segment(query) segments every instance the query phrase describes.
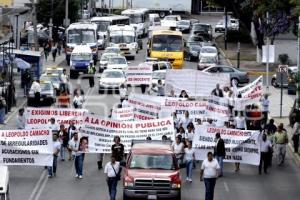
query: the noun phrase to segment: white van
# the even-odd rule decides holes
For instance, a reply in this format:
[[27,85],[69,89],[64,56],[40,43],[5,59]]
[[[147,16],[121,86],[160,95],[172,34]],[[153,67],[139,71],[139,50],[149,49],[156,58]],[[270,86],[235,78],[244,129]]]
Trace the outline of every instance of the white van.
[[161,24],[160,18],[158,14],[156,13],[152,13],[154,14],[149,14],[150,24],[150,26],[160,26]]
[[0,166],[0,200],[9,200],[9,174],[8,167],[6,166]]

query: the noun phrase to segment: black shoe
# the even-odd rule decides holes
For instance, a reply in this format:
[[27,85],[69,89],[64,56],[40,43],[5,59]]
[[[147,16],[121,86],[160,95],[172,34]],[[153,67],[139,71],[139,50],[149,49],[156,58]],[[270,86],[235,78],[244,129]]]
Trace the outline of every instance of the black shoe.
[[101,170],[102,168],[102,161],[98,161],[97,163],[98,167],[98,170]]
[[260,176],[262,174],[260,170],[259,173]]

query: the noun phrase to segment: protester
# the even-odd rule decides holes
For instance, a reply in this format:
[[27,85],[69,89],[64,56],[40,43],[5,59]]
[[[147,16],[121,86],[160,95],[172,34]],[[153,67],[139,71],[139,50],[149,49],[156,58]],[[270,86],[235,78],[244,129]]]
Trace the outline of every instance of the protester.
[[223,139],[221,138],[220,133],[216,133],[215,140],[215,144],[214,155],[218,162],[220,167],[220,175],[218,176],[222,177],[223,175],[223,159],[224,159],[226,154],[225,149],[225,144]]
[[[74,160],[76,156],[79,146],[79,141],[78,134],[79,133],[75,132],[74,131],[72,139],[69,141],[68,146],[68,147],[70,151],[72,156],[72,160]],[[71,160],[70,157],[69,160]]]
[[294,149],[294,153],[298,153],[299,143],[300,126],[300,119],[298,116],[296,119],[296,123],[293,125],[292,136],[293,143]]
[[118,181],[120,180],[121,173],[121,169],[120,164],[116,159],[114,155],[111,156],[111,161],[106,164],[105,167],[104,172],[106,175],[106,179],[109,191],[110,200],[115,200],[116,198]]
[[182,90],[179,96],[179,98],[189,98],[189,97],[186,91],[184,90]]
[[169,92],[171,93],[167,96],[169,97],[174,97],[175,98],[176,97],[175,92],[173,89]]
[[267,131],[267,133],[271,133],[274,134],[276,132],[277,128],[275,124],[274,123],[274,119],[270,119],[268,124],[266,124],[265,128]]
[[58,41],[57,46],[57,51],[59,57],[61,55],[61,51],[62,47],[61,41]]
[[48,127],[52,132],[53,133],[57,133],[59,130],[60,129],[58,124],[56,122],[55,118],[52,117],[50,120],[50,122],[48,126]]
[[182,138],[185,138],[186,133],[185,135],[186,132],[184,128],[183,127],[179,127],[179,129],[177,129],[176,136],[178,136]]
[[[86,147],[85,147],[88,142],[86,137],[82,137],[79,141],[79,146],[77,147],[76,145],[74,150],[75,152],[75,168],[76,174],[75,178],[83,179],[83,166],[84,156],[84,152],[86,152]],[[75,138],[75,133],[74,136]]]
[[61,143],[56,139],[58,139],[58,135],[56,134],[57,133],[53,134],[53,164],[52,166],[48,166],[48,178],[53,178],[51,177],[56,176],[57,166],[57,158],[60,151]]
[[23,85],[24,93],[24,97],[27,97],[30,87],[32,77],[28,69],[24,69],[26,70],[22,73],[21,80]]
[[262,113],[264,118],[263,119],[263,124],[265,125],[267,123],[269,110],[269,106],[270,102],[268,98],[268,96],[266,93],[262,99],[261,98],[262,109]]
[[57,53],[57,48],[56,44],[54,44],[51,49],[53,60],[53,62],[55,62]]
[[97,164],[98,170],[101,170],[102,168],[103,159],[104,155],[103,153],[98,153],[97,156]]
[[195,132],[194,134],[194,127],[193,123],[189,123],[187,127],[187,130],[185,134],[185,139],[191,143],[192,143],[194,136]]
[[122,104],[122,108],[130,107],[128,100],[128,96],[126,94],[124,101],[123,99],[121,106]]
[[62,84],[62,88],[60,89],[67,91],[69,94],[69,90],[68,92],[69,88],[67,87],[68,81],[69,83],[69,78],[67,74],[66,69],[63,69],[63,73],[60,75],[60,79]]
[[172,112],[173,122],[174,120],[174,126],[176,130],[178,130],[180,126],[180,120],[177,116],[177,113],[176,112]]
[[223,93],[224,97],[229,98],[230,98],[232,92],[231,91],[229,88],[230,87],[225,86],[223,89]]
[[60,126],[60,128],[58,132],[59,140],[61,144],[60,155],[62,161],[66,160],[65,159],[66,147],[67,149],[69,140],[67,130],[66,132],[65,127],[62,123]]
[[25,129],[26,120],[24,114],[25,110],[24,112],[24,108],[21,108],[18,110],[18,114],[16,118],[16,125],[18,129]]
[[267,138],[266,134],[262,134],[261,138],[260,139],[260,152],[261,150],[260,163],[258,168],[259,170],[259,174],[261,174],[262,166],[263,164],[264,166],[264,173],[267,174],[267,169],[269,165],[269,160],[268,155],[269,157],[269,151],[271,151],[272,147],[272,145],[270,141]]
[[74,108],[79,109],[83,108],[84,98],[78,90],[77,92],[73,99],[73,104]]
[[183,158],[184,148],[184,144],[182,142],[180,137],[178,136],[176,136],[175,141],[174,143],[173,141],[172,148],[172,149],[174,153],[179,164],[182,164]]
[[276,145],[277,157],[278,161],[278,165],[281,166],[283,163],[284,165],[286,150],[286,144],[288,143],[288,139],[287,132],[285,131],[282,123],[280,123],[274,137]]
[[127,94],[127,92],[128,92],[126,87],[124,83],[120,85],[119,90],[121,105],[126,98]]
[[114,140],[114,143],[111,148],[112,154],[116,160],[116,161],[120,161],[119,162],[123,160],[124,158],[124,145],[122,144],[119,136],[115,136],[113,142]]
[[82,96],[84,96],[84,92],[82,88],[81,90],[81,87],[79,83],[73,92],[73,96],[76,96],[78,94]]
[[187,174],[186,181],[191,182],[192,182],[192,175],[193,163],[195,159],[195,151],[192,147],[192,143],[189,141],[185,142],[187,143],[187,148],[184,149],[186,164],[186,172]]
[[145,94],[146,90],[148,85],[144,84],[141,84],[140,88],[141,86],[141,90],[142,94]]
[[214,159],[213,156],[212,152],[208,152],[207,155],[207,159],[205,159],[202,163],[200,175],[200,179],[202,182],[204,178],[205,188],[205,200],[213,200],[214,198],[214,190],[217,178],[219,174],[220,167],[217,160]]
[[95,66],[91,63],[88,67],[89,80],[89,84],[90,88],[94,87],[95,83],[94,78],[96,70]]
[[164,85],[162,84],[162,80],[160,79],[158,80],[157,89],[157,96],[165,96]]
[[234,119],[234,123],[237,129],[244,130],[245,130],[246,126],[246,122],[245,117],[243,117],[241,112],[238,112],[238,117],[237,115]]
[[29,90],[33,91],[34,95],[34,103],[35,105],[33,106],[38,107],[40,106],[40,99],[41,87],[39,81],[40,80],[37,80],[33,81],[33,82],[31,86],[31,89]]
[[47,62],[47,59],[51,50],[51,45],[49,41],[46,43],[45,42],[44,51],[45,59]]
[[192,123],[192,120],[189,115],[189,111],[185,111],[183,119],[182,117],[179,122],[180,126],[184,128],[185,129],[187,129],[188,124]]
[[216,84],[216,88],[211,92],[211,95],[219,97],[224,97],[222,89],[220,89],[220,85],[218,84]]
[[65,108],[71,107],[70,106],[70,98],[68,92],[64,89],[62,90],[61,91],[58,97],[58,107]]

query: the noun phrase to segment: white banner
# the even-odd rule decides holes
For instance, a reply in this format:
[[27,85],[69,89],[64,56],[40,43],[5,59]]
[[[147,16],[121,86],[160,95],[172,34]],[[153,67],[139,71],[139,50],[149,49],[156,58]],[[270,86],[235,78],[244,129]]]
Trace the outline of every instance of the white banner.
[[238,94],[240,94],[242,98],[250,99],[255,100],[259,100],[261,97],[263,93],[263,77],[261,76],[259,77],[251,83],[243,87],[238,89]]
[[262,48],[262,61],[263,63],[267,63],[268,60],[269,62],[270,63],[274,63],[275,61],[275,45],[263,45]]
[[206,109],[206,113],[207,117],[223,121],[228,121],[229,119],[230,114],[229,103],[229,99],[227,98],[223,98],[215,96],[210,96],[208,99]]
[[149,120],[130,122],[122,122],[109,119],[105,119],[99,116],[88,114],[84,115],[84,124],[81,130],[83,136],[87,136],[89,143],[88,148],[88,152],[93,153],[111,153],[111,148],[113,141],[114,136],[120,136],[121,142],[125,148],[125,152],[128,152],[130,149],[132,140],[145,140],[148,136],[155,140],[161,140],[162,136],[165,135],[173,140],[174,140],[174,127],[172,118],[159,119],[153,120]]
[[30,129],[45,128],[45,125],[49,124],[49,122],[51,118],[55,118],[56,122],[56,124],[60,124],[69,125],[72,121],[76,125],[81,126],[81,125],[83,121],[83,115],[88,111],[84,109],[54,108],[36,108],[28,107],[25,112],[26,122],[26,129]]
[[260,156],[259,132],[255,131],[232,129],[221,128],[202,126],[196,126],[196,130],[193,142],[193,147],[196,151],[195,155],[197,160],[203,160],[206,158],[209,151],[214,152],[215,145],[215,141],[214,141],[216,133],[220,133],[223,140],[225,144],[226,154],[224,161],[227,162],[237,162],[247,164],[255,165],[259,165]]
[[[158,117],[159,112],[161,108],[161,104],[164,102],[164,98],[155,97],[146,95],[141,95],[131,94],[128,98],[128,104],[134,108],[134,119],[137,120],[142,120],[157,119]],[[162,102],[158,102],[161,100],[162,100]]]
[[223,88],[223,86],[230,86],[230,78],[229,74],[219,73],[208,73],[197,70],[187,69],[183,69],[181,70],[167,70],[165,82],[165,89],[166,94],[169,94],[171,90],[174,90],[176,95],[180,94],[181,90],[186,90],[189,96],[208,96],[211,94],[212,90],[216,88],[216,84],[220,84],[220,87]]
[[52,134],[50,130],[42,129],[36,129],[32,130],[0,130],[0,165],[23,165],[52,166],[53,162],[53,138]]
[[133,107],[129,106],[130,107],[120,108],[114,108],[112,112],[112,119],[120,121],[130,121],[134,120],[134,116]]
[[128,68],[126,71],[126,84],[135,85],[140,85],[142,84],[151,85],[152,79],[152,65],[146,65],[148,64],[142,65],[144,64],[137,66],[128,66]]

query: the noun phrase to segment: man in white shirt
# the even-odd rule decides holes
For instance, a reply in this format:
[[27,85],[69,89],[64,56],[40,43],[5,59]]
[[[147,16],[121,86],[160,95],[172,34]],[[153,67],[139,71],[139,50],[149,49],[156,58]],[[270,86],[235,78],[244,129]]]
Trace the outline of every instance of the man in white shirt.
[[58,136],[57,134],[53,134],[53,165],[51,166],[46,167],[48,168],[48,178],[53,178],[51,177],[56,176],[57,164],[57,160],[59,152],[60,152],[61,144],[58,140]]
[[242,116],[240,111],[238,114],[239,115],[235,117],[234,120],[234,125],[235,125],[237,129],[244,130],[245,130],[246,124],[245,117]]
[[115,200],[115,199],[117,192],[117,186],[118,182],[120,179],[121,174],[121,170],[120,163],[117,161],[116,160],[114,155],[111,156],[111,161],[107,163],[105,167],[104,172],[106,174],[106,178],[109,191],[110,198],[111,200]]
[[269,101],[268,96],[266,93],[263,98],[261,100],[262,107],[262,111],[264,118],[263,120],[264,126],[267,122],[268,118],[269,106],[270,102]]
[[69,149],[71,150],[73,159],[74,159],[78,151],[79,147],[79,142],[80,142],[78,137],[78,133],[76,132],[73,133],[73,138],[69,141],[68,146]]
[[121,104],[126,98],[127,94],[127,89],[125,85],[126,84],[121,84],[119,88],[119,92]]
[[186,131],[188,124],[192,123],[192,120],[189,116],[189,112],[187,111],[186,110],[184,115],[186,115],[182,118],[181,118],[179,123],[181,127],[182,126]]
[[33,91],[34,95],[34,102],[36,107],[39,107],[40,105],[40,99],[41,87],[39,81],[40,80],[37,80],[33,81],[33,82],[31,86],[31,89],[29,90]]
[[213,154],[212,152],[208,152],[207,157],[202,163],[200,175],[200,181],[203,181],[204,178],[205,188],[206,189],[205,198],[207,200],[213,200],[214,196],[214,190],[216,182],[216,180],[219,174],[220,167],[217,160],[213,158]]
[[55,118],[51,118],[50,120],[50,124],[48,126],[49,129],[52,130],[52,133],[57,133],[58,132],[60,128],[58,124],[55,123]]
[[260,163],[258,168],[259,170],[259,174],[261,174],[262,166],[264,163],[264,173],[267,174],[267,169],[269,165],[269,152],[272,148],[272,144],[271,144],[270,140],[267,139],[267,135],[263,133],[260,139],[260,146],[261,152]]
[[25,127],[26,120],[24,114],[24,108],[20,108],[18,112],[18,114],[16,118],[16,124],[18,129],[24,129]]
[[60,78],[62,85],[62,91],[65,90],[69,89],[68,88],[67,86],[69,79],[68,75],[66,73],[66,69],[63,69],[63,73],[61,74]]

